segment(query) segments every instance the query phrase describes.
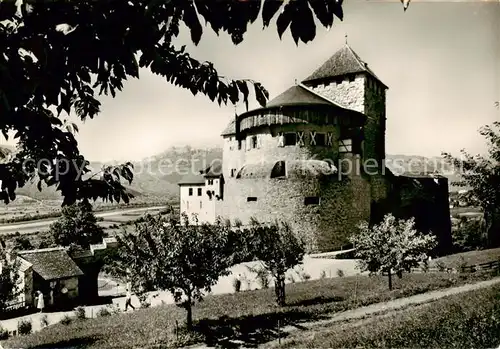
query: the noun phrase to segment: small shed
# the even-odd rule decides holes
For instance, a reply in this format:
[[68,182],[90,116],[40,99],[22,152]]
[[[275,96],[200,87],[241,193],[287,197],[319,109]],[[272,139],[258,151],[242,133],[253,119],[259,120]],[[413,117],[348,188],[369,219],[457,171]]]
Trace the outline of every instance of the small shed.
[[[36,299],[34,293],[40,290],[44,295],[46,307],[57,308],[62,308],[69,307],[78,302],[79,296],[79,278],[84,275],[82,271],[68,254],[64,247],[41,249],[19,252],[18,255],[22,262],[28,263],[30,267],[28,270],[32,273],[32,277],[25,277],[25,294],[26,306],[36,306]],[[26,293],[32,293],[27,296]]]

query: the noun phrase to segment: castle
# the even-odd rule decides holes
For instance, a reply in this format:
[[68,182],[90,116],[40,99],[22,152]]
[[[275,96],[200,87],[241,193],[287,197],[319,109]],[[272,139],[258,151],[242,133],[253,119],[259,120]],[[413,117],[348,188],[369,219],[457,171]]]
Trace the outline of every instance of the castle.
[[222,162],[213,164],[199,174],[188,175],[180,181],[180,212],[188,215],[190,221],[213,223],[218,216],[245,224],[253,217],[262,222],[278,220],[286,221],[306,240],[309,251],[330,251],[349,246],[348,236],[357,232],[359,221],[378,222],[388,211],[402,218],[415,217],[418,230],[437,234],[439,243],[438,254],[451,247],[451,229],[448,199],[448,183],[445,177],[424,173],[394,173],[385,162],[386,104],[386,92],[388,88],[346,43],[343,47],[301,83],[293,86],[267,103],[265,107],[249,111],[237,116],[222,133],[224,142]]

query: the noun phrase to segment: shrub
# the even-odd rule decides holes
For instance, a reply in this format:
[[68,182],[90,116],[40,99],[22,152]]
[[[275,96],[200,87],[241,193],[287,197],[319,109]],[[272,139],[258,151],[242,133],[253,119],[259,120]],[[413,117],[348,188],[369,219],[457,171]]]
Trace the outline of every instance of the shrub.
[[442,261],[438,261],[437,263],[436,261],[436,266],[440,272],[444,272],[446,269],[447,268],[444,262]]
[[82,320],[86,319],[85,307],[77,307],[74,312],[77,319]]
[[487,233],[486,226],[484,220],[480,219],[470,218],[464,217],[460,217],[460,222],[456,230],[452,234],[454,248],[459,252],[470,251],[483,248],[487,246]]
[[32,331],[32,324],[31,320],[25,319],[18,322],[18,331],[19,335],[27,335],[31,333]]
[[240,292],[241,288],[241,283],[242,283],[239,277],[238,278],[234,278],[233,281],[232,286],[233,284],[233,288],[235,292]]
[[250,271],[256,274],[257,283],[258,283],[261,288],[265,289],[269,288],[270,281],[269,278],[269,272],[265,269],[262,267],[253,268],[251,267],[247,267]]
[[297,274],[299,278],[302,282],[307,281],[311,279],[311,275],[304,271],[304,269],[302,265],[298,267]]
[[338,277],[344,277],[345,275],[344,271],[341,269],[337,269],[336,273]]
[[64,315],[60,322],[60,323],[64,325],[68,325],[73,321],[72,316],[71,318],[68,314]]
[[49,324],[48,316],[45,314],[41,317],[40,322],[40,324],[42,328],[45,327],[47,327]]
[[295,283],[295,277],[294,279],[293,275],[289,274],[287,278],[290,283]]
[[241,278],[242,285],[244,283],[246,285],[246,289],[249,290],[250,290],[251,286],[251,281],[247,276],[246,274],[243,274]]
[[0,340],[7,340],[9,337],[9,331],[5,329],[0,325]]
[[320,275],[320,279],[325,279],[327,276],[326,271],[324,270],[322,270]]
[[98,310],[96,315],[98,316],[96,317],[103,317],[110,316],[112,315],[108,308],[107,307],[103,307]]

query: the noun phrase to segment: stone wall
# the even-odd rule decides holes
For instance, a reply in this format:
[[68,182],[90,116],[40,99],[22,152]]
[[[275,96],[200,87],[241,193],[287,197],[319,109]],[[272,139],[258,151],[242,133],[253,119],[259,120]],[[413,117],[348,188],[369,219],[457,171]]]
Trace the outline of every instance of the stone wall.
[[346,76],[340,81],[329,81],[319,84],[314,84],[309,86],[315,92],[335,102],[344,107],[364,113],[368,118],[364,128],[364,147],[363,157],[366,159],[376,159],[381,164],[381,160],[385,158],[385,116],[386,118],[385,88],[382,84],[366,74],[358,74],[353,77]]
[[[290,223],[293,230],[306,241],[309,252],[321,252],[337,249],[349,243],[348,236],[356,232],[359,220],[369,220],[370,212],[370,189],[368,181],[359,176],[347,177],[340,180],[334,175],[325,177],[285,178],[241,178],[226,183],[227,189],[231,194],[226,197],[222,204],[220,215],[233,221],[237,218],[247,225],[251,217],[256,217],[259,221],[266,222],[280,220]],[[305,205],[305,197],[319,197],[319,204]],[[248,201],[248,198],[255,198],[256,201]]]
[[[237,144],[230,150],[229,146],[224,148],[223,158],[224,174],[225,182],[231,178],[231,169],[239,171],[244,164],[251,163],[255,163],[290,160],[303,160],[313,158],[319,160],[328,159],[335,160],[338,156],[338,140],[339,134],[338,127],[331,125],[298,124],[289,124],[287,125],[280,125],[264,126],[254,129],[247,133],[246,137],[243,141],[241,150],[238,150]],[[304,146],[297,145],[280,147],[278,135],[281,132],[304,132]],[[332,146],[311,146],[311,131],[322,133],[332,133]],[[246,144],[249,144],[254,136],[258,136],[258,144],[257,148],[247,148]]]
[[358,74],[353,77],[345,77],[340,81],[331,81],[320,84],[310,85],[309,86],[313,91],[333,101],[346,108],[352,109],[364,113],[365,111],[365,76],[362,74]]

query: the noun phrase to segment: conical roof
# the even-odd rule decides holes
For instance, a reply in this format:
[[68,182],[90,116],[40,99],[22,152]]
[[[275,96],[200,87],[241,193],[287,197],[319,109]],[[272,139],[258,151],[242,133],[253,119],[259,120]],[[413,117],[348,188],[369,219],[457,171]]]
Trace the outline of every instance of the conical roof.
[[354,51],[348,44],[346,44],[332,56],[322,65],[303,81],[303,83],[311,82],[311,81],[335,77],[358,73],[367,73],[371,75],[387,88],[387,87],[375,74],[368,66]]

